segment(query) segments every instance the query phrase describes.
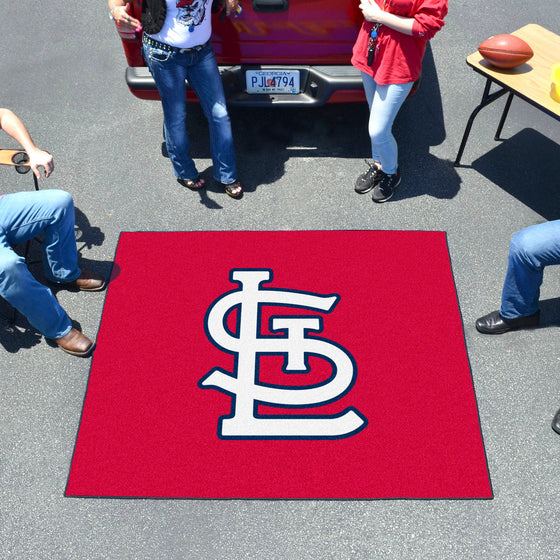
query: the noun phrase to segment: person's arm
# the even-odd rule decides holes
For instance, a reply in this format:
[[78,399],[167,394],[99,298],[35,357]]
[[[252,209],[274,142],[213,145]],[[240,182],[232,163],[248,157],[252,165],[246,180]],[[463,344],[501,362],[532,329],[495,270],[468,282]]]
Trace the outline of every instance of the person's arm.
[[141,22],[137,19],[129,15],[130,3],[127,2],[126,4],[124,0],[108,0],[108,7],[110,11],[110,14],[117,24],[123,28],[132,31],[139,31],[141,28]]
[[448,10],[448,0],[423,0],[417,10],[413,17],[405,17],[383,11],[373,0],[361,0],[360,8],[366,20],[372,22],[377,22],[404,34],[417,37],[421,37],[428,41],[444,26],[444,19]]
[[397,15],[384,11],[376,4],[374,0],[362,0],[362,1],[359,7],[361,10],[365,19],[370,22],[382,24],[397,31],[407,35],[413,35],[413,27],[415,20],[414,18],[409,18]]
[[228,16],[233,13],[234,14],[239,4],[239,0],[223,0],[223,4],[226,12],[227,17]]
[[39,168],[43,166],[45,173],[45,177],[49,177],[54,169],[53,157],[47,152],[38,148],[33,141],[23,122],[9,109],[0,108],[0,128],[19,143],[28,154],[30,161],[30,166],[37,178],[40,178],[40,172]]

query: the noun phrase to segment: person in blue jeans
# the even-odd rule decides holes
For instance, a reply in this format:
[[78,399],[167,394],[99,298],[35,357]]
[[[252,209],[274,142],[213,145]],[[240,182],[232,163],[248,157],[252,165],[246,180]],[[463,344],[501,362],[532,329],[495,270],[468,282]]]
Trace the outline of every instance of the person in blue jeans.
[[560,264],[560,219],[540,224],[531,226],[515,233],[510,244],[507,270],[503,289],[500,309],[492,312],[476,320],[476,327],[479,332],[486,334],[502,334],[511,330],[538,326],[540,313],[538,303],[545,266]]
[[[478,331],[485,334],[502,334],[515,329],[536,327],[539,323],[540,314],[538,302],[545,267],[560,264],[560,219],[528,227],[514,234],[510,244],[508,264],[502,295],[501,308],[478,319],[475,325]],[[560,411],[559,409],[552,420],[552,427],[554,431],[560,434]]]
[[[75,218],[72,196],[64,191],[54,189],[0,195],[0,295],[28,319],[30,324],[46,337],[55,341],[60,348],[73,355],[85,357],[94,349],[94,343],[71,325],[70,319],[49,288],[36,280],[27,268],[25,260],[14,251],[13,246],[27,241],[43,233],[42,252],[45,273],[49,281],[71,288],[87,291],[97,291],[103,289],[105,282],[101,276],[93,272],[79,269],[78,257],[74,230]],[[54,169],[53,158],[49,153],[37,148],[21,120],[10,110],[2,108],[0,112],[0,128],[17,141],[28,154],[30,166],[36,177],[40,178],[40,168],[44,169],[45,177],[49,177]]]
[[[232,132],[222,82],[210,40],[212,0],[147,0],[143,1],[141,21],[131,16],[129,12],[130,6],[122,0],[108,0],[110,15],[122,28],[137,31],[143,30],[143,54],[161,97],[164,117],[164,128],[167,150],[178,182],[191,190],[198,190],[204,187],[204,180],[200,177],[195,164],[189,154],[190,148],[186,125],[186,79],[197,96],[209,124],[211,153],[213,162],[214,178],[232,198],[240,198],[244,191],[238,179]],[[238,0],[223,0],[227,16],[238,7]]]

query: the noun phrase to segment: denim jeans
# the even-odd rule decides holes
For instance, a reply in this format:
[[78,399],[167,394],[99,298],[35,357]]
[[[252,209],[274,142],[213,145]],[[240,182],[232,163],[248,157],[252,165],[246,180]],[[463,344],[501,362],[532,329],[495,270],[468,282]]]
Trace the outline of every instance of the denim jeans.
[[509,319],[531,315],[537,312],[541,285],[543,280],[544,267],[551,265],[560,264],[560,220],[557,220],[531,226],[515,233],[510,244],[507,272],[502,293],[502,300],[500,312],[504,318]]
[[380,163],[383,171],[388,174],[396,173],[398,166],[398,149],[396,141],[392,133],[392,127],[399,110],[409,94],[414,83],[380,85],[375,82],[372,76],[362,72],[362,78],[367,101],[370,109],[370,115],[368,127],[372,148],[372,157],[374,161]]
[[9,194],[0,199],[0,295],[26,317],[30,324],[48,338],[60,338],[71,330],[71,321],[52,293],[50,289],[37,281],[28,270],[24,258],[17,255],[12,246],[26,241],[44,232],[42,247],[43,262],[46,276],[53,282],[72,282],[82,273],[77,262],[77,252],[74,228],[75,218],[73,201],[71,195],[61,190],[42,190]]
[[185,53],[164,51],[144,43],[143,53],[161,97],[164,116],[164,127],[167,150],[173,165],[175,175],[180,179],[196,179],[198,174],[195,164],[189,154],[190,149],[186,126],[186,78],[197,96],[209,124],[211,151],[214,169],[214,178],[221,183],[230,184],[237,180],[236,161],[230,120],[226,105],[224,90],[211,43],[209,41],[202,49]]

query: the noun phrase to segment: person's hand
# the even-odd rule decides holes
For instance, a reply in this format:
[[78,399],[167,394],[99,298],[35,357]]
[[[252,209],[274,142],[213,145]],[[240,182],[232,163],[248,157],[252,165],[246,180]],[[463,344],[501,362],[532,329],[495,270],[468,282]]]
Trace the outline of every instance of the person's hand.
[[380,18],[384,13],[382,9],[376,4],[374,0],[362,0],[359,6],[360,10],[361,10],[365,20],[371,22],[376,23],[380,22]]
[[54,169],[54,164],[52,155],[47,152],[37,148],[38,149],[28,150],[29,164],[35,176],[39,179],[40,177],[40,168],[42,167],[44,170],[45,177],[49,177]]
[[239,0],[223,0],[223,6],[225,10],[227,16],[230,16],[230,14],[235,13],[239,4]]
[[141,30],[141,22],[137,19],[130,16],[130,3],[128,3],[124,6],[116,6],[113,11],[113,17],[115,21],[118,25],[126,30],[135,31],[137,32]]

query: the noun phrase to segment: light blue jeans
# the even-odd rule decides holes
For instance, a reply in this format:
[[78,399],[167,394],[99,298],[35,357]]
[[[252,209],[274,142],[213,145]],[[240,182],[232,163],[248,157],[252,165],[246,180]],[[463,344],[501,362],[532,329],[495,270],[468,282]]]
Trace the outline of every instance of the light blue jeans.
[[71,195],[61,190],[43,190],[9,194],[0,198],[0,295],[26,317],[30,324],[48,338],[60,338],[71,330],[71,321],[52,293],[50,289],[37,281],[28,270],[24,258],[20,256],[11,248],[44,232],[42,246],[43,262],[47,278],[54,282],[71,282],[80,276],[81,271],[78,265],[76,242],[74,229],[75,217],[73,201]]
[[370,75],[362,72],[362,78],[367,101],[370,109],[370,115],[368,129],[371,141],[373,160],[381,164],[381,169],[386,173],[391,175],[397,172],[398,165],[398,150],[397,143],[392,133],[392,127],[399,110],[409,94],[414,83],[378,85]]
[[537,312],[541,285],[543,280],[543,275],[545,266],[560,264],[560,220],[557,220],[531,226],[515,233],[511,241],[509,251],[508,266],[502,294],[502,300],[500,312],[504,318],[509,319],[531,315]]
[[175,175],[180,179],[195,180],[198,176],[196,166],[189,154],[190,148],[186,127],[186,78],[197,96],[209,124],[210,142],[214,171],[214,178],[221,183],[230,184],[237,180],[236,161],[230,120],[226,105],[224,90],[211,43],[209,42],[200,50],[186,53],[170,52],[143,43],[143,54],[161,97],[164,116],[164,127],[167,150],[173,166]]

